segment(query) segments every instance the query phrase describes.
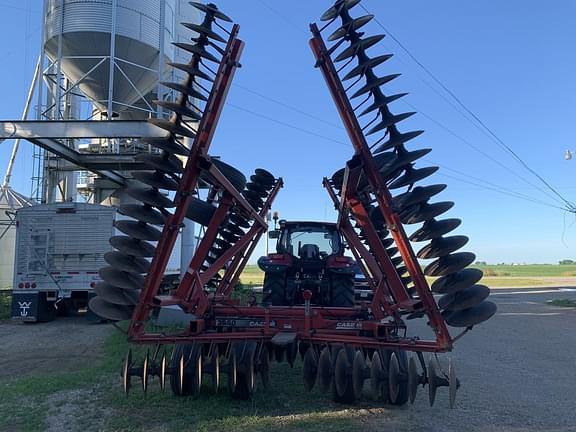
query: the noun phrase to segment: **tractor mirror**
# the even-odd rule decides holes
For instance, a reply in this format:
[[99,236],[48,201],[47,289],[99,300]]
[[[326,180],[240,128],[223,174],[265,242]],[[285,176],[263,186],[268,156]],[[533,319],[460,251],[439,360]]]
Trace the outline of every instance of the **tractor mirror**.
[[279,238],[280,234],[280,230],[273,230],[269,231],[268,235],[270,239],[275,239]]

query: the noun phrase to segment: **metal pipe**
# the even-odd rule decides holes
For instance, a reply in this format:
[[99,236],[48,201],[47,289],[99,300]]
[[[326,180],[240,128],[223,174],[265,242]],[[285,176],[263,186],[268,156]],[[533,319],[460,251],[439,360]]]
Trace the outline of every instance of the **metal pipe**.
[[[30,86],[25,105],[22,116],[22,120],[27,120],[28,116],[29,110],[38,78],[39,78],[41,66],[41,56],[39,56],[37,62],[33,78]],[[5,176],[2,186],[2,188],[6,188],[9,186],[14,165],[21,140],[20,138],[15,140]]]

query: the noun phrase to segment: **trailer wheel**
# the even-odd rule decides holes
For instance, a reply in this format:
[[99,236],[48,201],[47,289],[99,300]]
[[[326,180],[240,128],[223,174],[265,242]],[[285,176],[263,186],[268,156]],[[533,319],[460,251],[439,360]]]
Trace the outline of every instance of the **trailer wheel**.
[[274,306],[283,306],[287,305],[285,291],[286,277],[284,273],[266,273],[264,278],[263,295],[263,303]]
[[354,303],[354,281],[353,276],[349,275],[331,275],[332,297],[332,306],[337,307],[353,307]]

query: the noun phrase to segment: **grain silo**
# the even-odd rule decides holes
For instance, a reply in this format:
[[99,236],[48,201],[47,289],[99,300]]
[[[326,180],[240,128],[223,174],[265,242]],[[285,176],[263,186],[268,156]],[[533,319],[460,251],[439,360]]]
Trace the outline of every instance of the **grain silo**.
[[16,230],[15,221],[15,214],[18,209],[32,205],[29,199],[18,193],[8,186],[2,186],[0,189],[0,251],[3,251],[0,255],[0,290],[12,288],[14,264],[14,254]]

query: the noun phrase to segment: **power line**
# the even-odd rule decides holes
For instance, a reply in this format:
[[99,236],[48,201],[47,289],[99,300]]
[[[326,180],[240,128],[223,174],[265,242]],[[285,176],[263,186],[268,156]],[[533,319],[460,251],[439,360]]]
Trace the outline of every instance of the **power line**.
[[[408,56],[446,92],[452,97],[457,104],[461,107],[481,125],[493,138],[499,146],[503,148],[512,155],[515,160],[519,163],[527,170],[542,182],[549,190],[566,204],[568,210],[573,212],[576,210],[576,206],[561,195],[555,188],[533,169],[510,147],[469,108],[463,103],[459,97],[452,91],[421,62],[414,56],[402,42],[397,38],[375,17],[374,20],[400,47]],[[367,13],[371,13],[361,4],[361,8]]]
[[306,129],[299,127],[293,125],[251,110],[228,102],[227,105],[241,111],[248,113],[252,115],[269,121],[278,124],[301,132],[312,136],[343,145],[349,148],[350,146],[346,143]]
[[[465,179],[444,173],[439,174],[457,181],[473,185],[480,188],[527,201],[549,207],[562,210],[566,210],[565,208],[533,198],[533,197],[516,192],[486,181],[466,174],[448,167],[434,163],[446,170],[451,171],[459,175],[469,179]],[[228,102],[227,105],[236,109],[257,117],[309,135],[349,147],[349,145],[343,142],[306,129],[295,126],[289,123],[283,122],[255,111],[244,108]],[[488,184],[488,186],[475,182],[478,181]]]
[[246,87],[242,85],[236,83],[232,85],[247,92],[288,109],[317,121],[328,125],[341,130],[345,129],[340,125],[338,125],[325,119],[312,114],[302,110],[296,107],[253,90]]
[[548,193],[540,187],[531,182],[494,157],[458,134],[448,127],[436,120],[425,112],[407,101],[403,101],[406,105],[415,110],[451,135],[465,144],[472,149],[493,162],[508,172],[512,174],[531,186],[557,202],[564,203]]

